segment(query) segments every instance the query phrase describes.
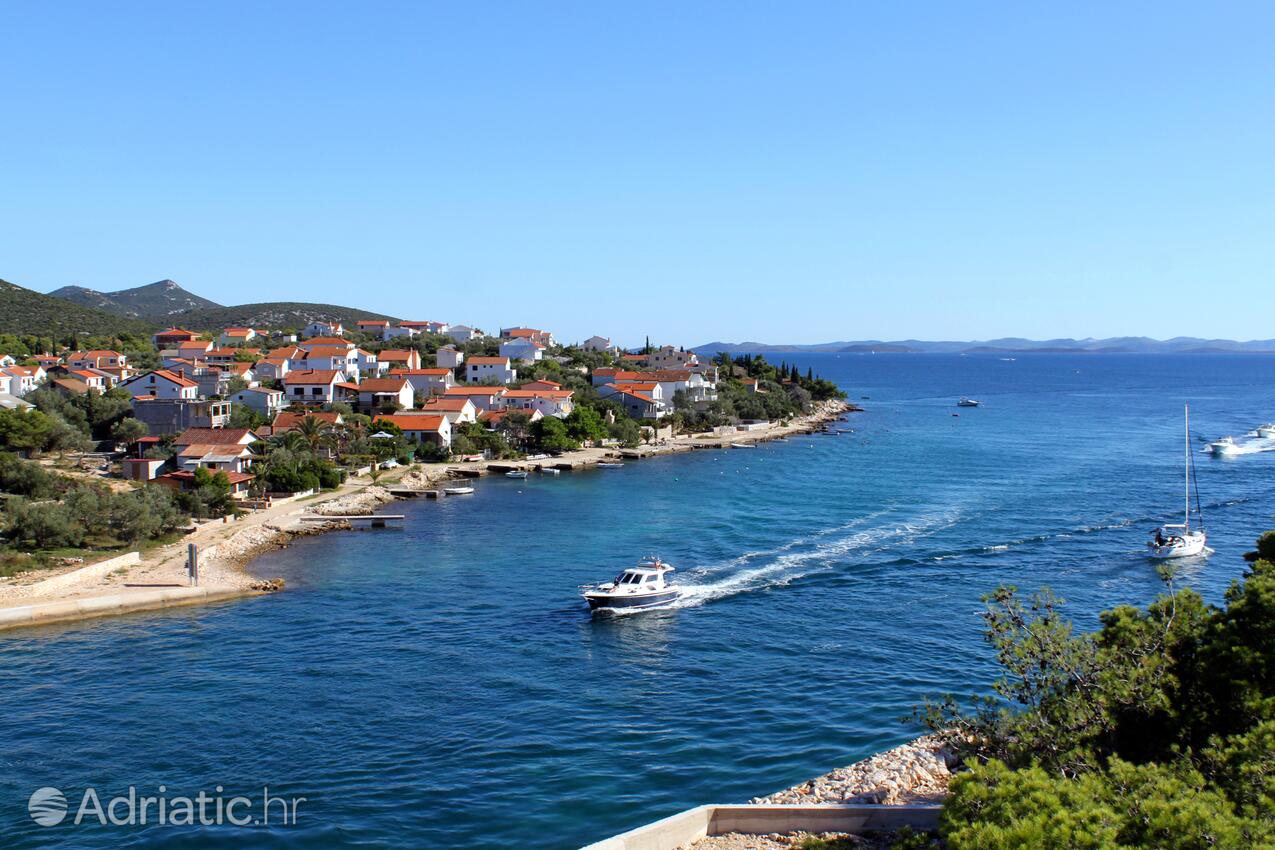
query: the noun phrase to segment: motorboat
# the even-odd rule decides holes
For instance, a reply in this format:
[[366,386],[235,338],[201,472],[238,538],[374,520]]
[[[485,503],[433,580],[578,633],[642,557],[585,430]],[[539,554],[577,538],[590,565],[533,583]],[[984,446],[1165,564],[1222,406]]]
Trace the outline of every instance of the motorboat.
[[512,470],[505,473],[505,476],[509,478],[520,479],[526,479],[528,476],[528,472],[524,470]]
[[1270,423],[1259,426],[1256,430],[1257,434],[1260,438],[1269,439],[1275,439],[1275,424],[1268,424]]
[[664,563],[658,556],[648,556],[641,559],[636,566],[625,569],[610,582],[582,588],[582,595],[592,609],[633,610],[664,606],[676,601],[682,594],[682,590],[669,582],[665,576],[674,571],[674,566]]
[[730,447],[737,449],[753,449],[757,448],[756,443],[740,443],[732,443]]
[[560,474],[562,470],[552,467],[541,467],[538,471],[542,474],[544,474],[556,476]]
[[602,461],[597,464],[597,468],[610,469],[622,468],[624,464],[620,462],[612,462]]
[[1186,431],[1185,446],[1185,497],[1184,520],[1182,524],[1165,524],[1156,529],[1147,544],[1151,557],[1157,559],[1168,559],[1200,555],[1205,551],[1207,538],[1200,509],[1197,488],[1196,499],[1196,511],[1200,527],[1192,530],[1191,523],[1192,504],[1191,499],[1191,488],[1193,477],[1189,430],[1189,406],[1185,412]]
[[443,492],[447,495],[467,495],[475,492],[475,488],[466,484],[459,484],[461,485],[448,486],[443,488]]
[[964,407],[971,408],[980,406],[981,402],[977,400],[963,397],[958,400],[957,405],[959,407]]
[[1239,453],[1239,448],[1232,437],[1227,436],[1208,444],[1208,450],[1215,456],[1227,456],[1234,455]]

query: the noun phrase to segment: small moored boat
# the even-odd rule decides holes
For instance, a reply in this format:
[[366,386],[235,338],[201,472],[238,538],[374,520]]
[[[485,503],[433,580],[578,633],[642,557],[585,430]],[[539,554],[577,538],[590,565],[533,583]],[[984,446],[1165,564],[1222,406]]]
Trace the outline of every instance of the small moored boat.
[[551,467],[541,467],[538,471],[542,474],[552,475],[556,476],[560,474],[561,470]]
[[971,408],[980,406],[981,402],[977,400],[965,397],[963,397],[958,400],[957,405],[959,407],[966,407]]
[[524,470],[513,470],[505,473],[505,476],[509,478],[520,479],[525,479],[528,477],[528,473]]
[[620,462],[610,462],[604,461],[597,464],[597,468],[610,469],[622,468],[624,464]]
[[444,487],[443,490],[446,495],[467,495],[475,492],[475,488],[469,485],[457,485]]
[[682,590],[667,581],[666,575],[674,571],[674,567],[661,561],[658,556],[646,556],[637,565],[626,569],[609,582],[583,588],[582,595],[592,609],[633,610],[657,607],[675,602],[682,594]]

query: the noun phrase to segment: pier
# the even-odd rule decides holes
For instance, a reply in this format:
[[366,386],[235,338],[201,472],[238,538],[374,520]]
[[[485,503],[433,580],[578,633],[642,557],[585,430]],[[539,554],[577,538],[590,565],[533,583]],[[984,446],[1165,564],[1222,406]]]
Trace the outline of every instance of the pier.
[[406,515],[369,514],[371,515],[309,515],[301,517],[301,521],[320,522],[348,522],[354,529],[387,528],[402,528]]

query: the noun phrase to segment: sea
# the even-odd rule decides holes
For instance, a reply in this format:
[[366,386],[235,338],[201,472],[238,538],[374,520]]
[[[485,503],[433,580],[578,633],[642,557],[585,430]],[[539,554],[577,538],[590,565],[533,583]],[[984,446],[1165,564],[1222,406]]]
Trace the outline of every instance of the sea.
[[[980,627],[981,597],[1001,585],[1054,590],[1080,628],[1093,628],[1102,609],[1145,604],[1166,588],[1144,550],[1149,530],[1183,516],[1184,404],[1191,407],[1190,443],[1212,554],[1181,564],[1174,581],[1217,603],[1244,572],[1243,554],[1275,521],[1275,441],[1257,440],[1252,428],[1275,417],[1275,357],[1255,355],[819,355],[771,355],[833,379],[864,409],[836,425],[847,433],[803,436],[749,450],[702,451],[555,477],[483,478],[472,496],[402,502],[406,528],[308,537],[256,561],[255,573],[286,578],[287,592],[257,599],[0,634],[0,846],[7,848],[574,848],[699,804],[736,802],[773,792],[908,740],[921,731],[907,717],[926,696],[986,694],[997,672]],[[647,553],[671,562],[688,596],[673,608],[619,617],[591,617],[578,587],[609,578]],[[206,812],[210,825],[139,821],[133,797],[180,798],[248,798],[235,824]],[[1243,453],[1216,459],[1202,452],[1208,440],[1235,434]],[[51,821],[63,796],[67,814],[57,825],[40,826],[28,809],[38,789],[36,812]],[[261,821],[263,792],[279,803],[266,826]],[[102,806],[119,797],[104,826],[87,790]],[[962,395],[982,401],[977,409],[955,407]]]

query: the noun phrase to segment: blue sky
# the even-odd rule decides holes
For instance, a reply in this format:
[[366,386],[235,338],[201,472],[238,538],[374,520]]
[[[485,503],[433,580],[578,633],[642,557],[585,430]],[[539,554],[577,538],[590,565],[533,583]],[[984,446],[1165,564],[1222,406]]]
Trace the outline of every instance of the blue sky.
[[1273,337],[1275,246],[1275,7],[1268,3],[731,3],[12,3],[1,5],[0,277],[43,291],[73,283],[109,291],[169,277],[216,301],[318,300],[455,323],[544,325],[568,340],[602,332],[619,340],[817,342],[837,339],[1111,335]]

